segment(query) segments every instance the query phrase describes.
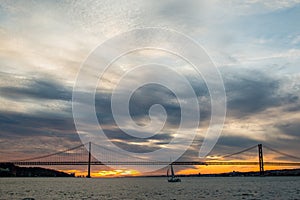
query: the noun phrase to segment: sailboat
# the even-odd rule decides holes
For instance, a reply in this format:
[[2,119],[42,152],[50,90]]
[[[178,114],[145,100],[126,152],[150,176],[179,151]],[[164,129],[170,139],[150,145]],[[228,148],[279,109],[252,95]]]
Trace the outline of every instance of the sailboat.
[[[176,177],[175,176],[173,166],[174,165],[170,164],[170,168],[168,168],[167,172],[168,182],[181,182],[181,179],[180,179]],[[169,171],[171,167],[171,176],[169,175]]]

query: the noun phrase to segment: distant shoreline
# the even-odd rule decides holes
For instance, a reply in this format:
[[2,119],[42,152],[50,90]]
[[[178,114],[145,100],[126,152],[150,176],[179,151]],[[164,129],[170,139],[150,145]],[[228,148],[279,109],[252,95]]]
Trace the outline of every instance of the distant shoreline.
[[[234,171],[232,172],[222,173],[204,174],[192,174],[180,175],[176,175],[179,177],[256,177],[261,176],[259,171],[242,172]],[[283,169],[279,170],[267,170],[264,172],[264,176],[300,176],[300,169]],[[152,175],[154,176],[138,176],[141,177],[167,177],[164,175],[156,175],[158,176]]]
[[0,177],[75,177],[75,175],[74,173],[70,174],[64,172],[51,169],[48,169],[40,167],[20,167],[15,165],[11,163],[8,163],[4,164],[0,164]]

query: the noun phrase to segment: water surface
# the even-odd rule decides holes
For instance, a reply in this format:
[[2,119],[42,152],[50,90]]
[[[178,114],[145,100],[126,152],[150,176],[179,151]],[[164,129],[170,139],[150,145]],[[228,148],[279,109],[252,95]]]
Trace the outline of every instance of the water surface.
[[90,179],[80,178],[0,178],[0,199],[3,200],[31,198],[44,200],[51,199],[144,199],[236,199],[290,199],[300,199],[300,177],[195,177],[191,178],[182,178],[182,182],[178,183],[168,183],[166,178],[126,178],[98,179],[94,178]]

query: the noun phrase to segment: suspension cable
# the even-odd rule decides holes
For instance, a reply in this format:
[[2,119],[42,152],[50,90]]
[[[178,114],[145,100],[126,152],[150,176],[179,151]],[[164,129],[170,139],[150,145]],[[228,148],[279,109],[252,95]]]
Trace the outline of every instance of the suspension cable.
[[103,146],[100,146],[99,144],[91,143],[98,147],[106,150],[107,151],[112,152],[118,154],[124,155],[129,157],[141,160],[155,162],[159,162],[156,160],[151,160],[146,158],[142,158],[140,157],[127,154],[117,151],[107,148]]
[[272,151],[282,155],[285,156],[295,159],[299,159],[300,161],[300,157],[295,156],[279,151],[274,149],[270,147],[264,145],[264,148],[268,149]]
[[241,151],[230,154],[223,156],[221,157],[224,158],[225,158],[240,154],[253,149],[257,147],[257,145],[255,145],[253,146],[248,148]]
[[75,147],[61,151],[54,153],[41,156],[30,158],[19,160],[12,161],[12,162],[21,161],[26,161],[40,159],[45,158],[56,155],[67,152],[68,151],[70,151],[81,147],[85,145],[86,144],[82,144],[80,145],[79,145]]

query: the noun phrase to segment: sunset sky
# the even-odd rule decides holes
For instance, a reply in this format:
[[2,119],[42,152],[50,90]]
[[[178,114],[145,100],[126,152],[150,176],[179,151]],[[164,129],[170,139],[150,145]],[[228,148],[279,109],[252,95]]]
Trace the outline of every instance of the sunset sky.
[[[187,1],[176,0],[158,1],[109,1],[104,0],[98,1],[86,0],[70,1],[1,0],[0,6],[0,161],[26,158],[51,153],[73,147],[81,143],[74,124],[72,109],[72,92],[80,66],[95,48],[108,39],[116,35],[136,28],[155,27],[174,30],[189,36],[203,47],[220,72],[224,82],[227,101],[227,111],[226,120],[220,137],[209,157],[229,154],[260,143],[292,155],[299,155],[300,129],[300,0],[253,0],[241,1],[237,0]],[[163,148],[174,137],[173,132],[180,120],[180,109],[174,95],[167,90],[156,85],[143,88],[133,94],[131,112],[132,118],[137,124],[149,121],[148,112],[149,106],[158,103],[165,106],[168,116],[164,129],[153,138],[136,139],[128,136],[118,128],[113,120],[108,96],[104,90],[97,90],[95,105],[99,121],[109,138],[122,148],[137,153]],[[193,144],[180,160],[196,159],[210,119],[210,95],[203,81],[194,79],[187,66],[175,61],[191,83],[199,101],[201,119],[197,136]],[[118,68],[135,65],[139,57],[154,57],[159,61],[172,58],[164,53],[144,50],[119,62]],[[176,170],[182,173],[203,173],[233,171],[233,167],[211,166],[199,167],[180,167]],[[94,175],[119,175],[140,174],[129,169],[104,171],[94,168]],[[300,161],[289,159],[265,150],[265,161]],[[227,160],[250,160],[257,161],[257,149],[252,152],[233,157]],[[117,67],[106,75],[107,84],[120,74]],[[234,167],[234,170],[258,170],[258,167]],[[127,128],[138,135],[143,133],[142,129]],[[179,89],[182,85],[174,83]],[[138,80],[144,76],[134,78]]]

